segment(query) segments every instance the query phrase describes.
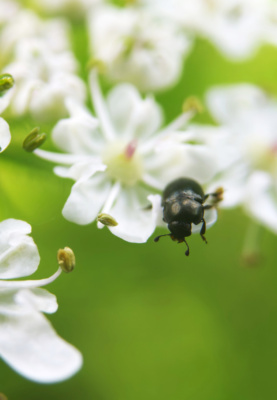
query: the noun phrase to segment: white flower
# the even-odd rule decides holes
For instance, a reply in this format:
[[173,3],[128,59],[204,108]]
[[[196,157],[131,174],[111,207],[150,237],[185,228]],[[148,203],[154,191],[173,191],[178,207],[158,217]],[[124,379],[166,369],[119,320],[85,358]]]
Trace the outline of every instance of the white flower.
[[0,348],[0,357],[20,374],[31,380],[43,383],[51,383],[63,380],[68,378],[78,371],[82,363],[82,357],[78,350],[58,336],[42,313],[54,313],[57,309],[56,297],[40,287],[50,283],[62,273],[60,268],[50,278],[38,280],[28,280],[12,281],[7,279],[21,278],[29,275],[36,271],[40,259],[36,245],[28,235],[31,231],[30,225],[20,220],[8,219],[0,222]]
[[253,55],[260,46],[263,40],[264,28],[267,22],[267,14],[269,6],[267,0],[212,0],[206,7],[198,26],[198,32],[212,41],[220,50],[224,54],[231,59],[238,60],[244,59]]
[[70,117],[59,122],[53,130],[53,139],[56,145],[68,154],[51,153],[38,149],[34,152],[41,157],[60,164],[68,165],[68,167],[56,167],[54,171],[59,176],[73,178],[76,182],[72,188],[71,193],[63,209],[63,215],[69,220],[79,224],[87,224],[95,220],[99,212],[111,215],[118,225],[109,227],[110,231],[125,240],[132,242],[145,242],[155,229],[161,208],[160,195],[154,194],[163,190],[168,182],[181,176],[188,176],[202,183],[207,182],[215,173],[214,163],[205,146],[186,143],[192,137],[184,131],[180,131],[194,113],[190,111],[182,115],[165,128],[161,129],[162,117],[161,110],[151,97],[141,98],[136,88],[128,84],[119,85],[110,92],[105,103],[98,85],[96,70],[91,72],[91,89],[97,120],[83,107],[71,99],[67,101]]
[[210,90],[207,95],[208,104],[215,119],[226,128],[227,133],[218,145],[217,152],[225,164],[221,175],[214,185],[221,184],[226,189],[222,205],[229,206],[242,205],[247,213],[277,233],[277,204],[276,200],[277,188],[277,102],[269,97],[259,88],[249,84],[241,84],[232,86],[215,88]]
[[154,13],[134,8],[127,8],[125,9],[108,6],[104,6],[92,11],[88,22],[90,34],[91,48],[94,58],[99,59],[105,63],[107,67],[107,75],[113,81],[127,81],[132,83],[140,89],[144,91],[160,90],[175,84],[181,74],[184,60],[190,48],[190,41],[184,33],[169,19],[157,17]]
[[21,41],[34,38],[43,40],[48,49],[54,52],[61,52],[70,49],[69,40],[69,26],[65,19],[59,18],[44,20],[40,19],[35,13],[30,10],[22,9],[11,18],[6,20],[6,23],[0,33],[0,40],[1,56],[0,65],[3,69],[3,65],[10,61],[11,58],[16,50],[15,49]]
[[213,42],[223,54],[232,59],[240,60],[251,56],[265,39],[267,28],[270,23],[271,8],[273,7],[271,0],[173,0],[169,2],[165,0],[142,0],[148,8],[153,9],[158,13],[171,19],[188,31],[195,35],[201,36]]
[[[10,130],[8,124],[4,119],[0,117],[0,153],[9,145],[11,138]],[[7,108],[10,102],[12,94],[14,89],[10,87],[10,89],[3,91],[0,90],[0,115],[1,115],[3,111]],[[4,84],[3,80],[4,81],[8,80],[12,80],[11,76],[7,74],[2,74],[4,75],[0,75],[0,82],[1,80],[0,87],[2,82]]]
[[[86,94],[86,89],[84,83],[76,74],[78,65],[73,53],[69,50],[69,46],[67,26],[62,20],[55,20],[44,23],[36,16],[32,13],[26,12],[26,16],[22,11],[14,22],[10,24],[2,34],[2,40],[11,44],[6,48],[14,47],[13,52],[13,60],[10,64],[5,66],[5,70],[12,74],[16,82],[16,88],[11,103],[11,108],[14,113],[18,115],[24,114],[28,111],[36,118],[42,120],[56,119],[66,115],[66,111],[64,102],[66,97],[72,96],[80,101],[84,101]],[[21,37],[14,33],[19,30]],[[18,21],[18,27],[13,25]],[[27,17],[25,22],[24,16]]]

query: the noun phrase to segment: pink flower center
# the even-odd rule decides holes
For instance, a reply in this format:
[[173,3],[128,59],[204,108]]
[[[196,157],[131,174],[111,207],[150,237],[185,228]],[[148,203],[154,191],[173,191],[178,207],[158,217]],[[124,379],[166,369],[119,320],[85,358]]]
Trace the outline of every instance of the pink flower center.
[[125,149],[124,154],[125,156],[128,160],[132,158],[135,152],[137,145],[137,141],[138,140],[134,139],[132,140],[130,141],[132,142],[129,142]]

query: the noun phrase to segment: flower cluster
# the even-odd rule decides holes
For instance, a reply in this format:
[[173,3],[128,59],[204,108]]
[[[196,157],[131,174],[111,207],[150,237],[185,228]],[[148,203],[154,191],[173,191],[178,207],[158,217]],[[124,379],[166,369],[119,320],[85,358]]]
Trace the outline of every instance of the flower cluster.
[[44,22],[34,12],[19,9],[10,22],[5,24],[0,33],[0,44],[3,57],[1,61],[3,71],[7,71],[13,76],[16,83],[11,101],[12,112],[17,115],[31,113],[34,118],[41,120],[51,120],[59,118],[65,115],[65,100],[69,96],[84,102],[86,95],[85,83],[76,75],[78,64],[70,48],[69,39],[69,28],[67,22],[61,19],[55,19]]
[[[167,234],[181,243],[190,233],[199,232],[203,240],[206,227],[213,225],[217,218],[217,207],[240,207],[254,220],[277,233],[277,100],[263,89],[248,83],[212,87],[206,92],[205,103],[214,123],[196,123],[194,118],[201,108],[198,100],[192,96],[184,100],[182,112],[168,124],[166,111],[154,99],[159,93],[171,102],[178,103],[168,89],[183,91],[181,80],[198,36],[209,41],[229,59],[239,61],[253,56],[264,42],[277,46],[277,5],[271,0],[118,0],[30,0],[31,10],[12,0],[0,0],[0,114],[0,157],[13,138],[9,125],[19,117],[28,125],[31,118],[30,135],[23,141],[23,148],[44,160],[55,164],[54,172],[58,177],[73,180],[71,191],[61,213],[69,221],[82,226],[96,221],[98,228],[107,227],[111,233],[127,242],[145,243],[158,227],[165,227],[165,201],[163,194],[167,185],[182,177],[193,183],[184,194],[170,193],[176,201],[169,211],[190,228],[185,235]],[[74,253],[68,247],[58,252],[59,270],[49,278],[40,280],[13,280],[28,276],[37,270],[39,259],[37,247],[30,237],[30,224],[19,220],[4,217],[0,226],[0,356],[13,368],[28,379],[48,383],[66,379],[79,370],[83,361],[80,352],[59,337],[42,313],[54,313],[57,309],[56,297],[40,287],[55,280],[64,268],[69,273],[75,266]],[[44,124],[52,133],[52,151],[39,148],[46,139],[46,133],[38,133],[37,122]],[[88,85],[78,74],[80,63],[87,76]],[[80,35],[78,44],[71,42],[75,28]],[[86,96],[88,90],[91,95],[91,105]],[[85,54],[76,56],[73,49]],[[201,216],[194,216],[200,207]]]

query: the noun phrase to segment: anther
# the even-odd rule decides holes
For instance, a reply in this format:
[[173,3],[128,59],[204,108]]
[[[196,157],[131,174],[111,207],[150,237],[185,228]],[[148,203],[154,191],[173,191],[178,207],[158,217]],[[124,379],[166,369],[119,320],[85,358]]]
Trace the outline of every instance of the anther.
[[118,224],[118,223],[111,215],[104,213],[100,213],[97,217],[97,221],[101,223],[106,226],[117,226]]
[[0,93],[1,93],[6,91],[14,86],[14,81],[13,77],[9,74],[1,74],[0,77]]
[[23,149],[27,151],[28,152],[32,152],[43,144],[47,137],[45,133],[40,133],[40,129],[41,128],[37,127],[33,129],[25,139],[23,143]]
[[197,113],[201,113],[204,111],[204,107],[200,100],[195,96],[191,96],[187,98],[183,104],[182,111],[185,113],[189,111],[193,111]]
[[57,255],[58,263],[61,269],[65,272],[70,272],[74,269],[75,265],[75,256],[73,250],[68,247],[63,248],[65,249],[59,249]]

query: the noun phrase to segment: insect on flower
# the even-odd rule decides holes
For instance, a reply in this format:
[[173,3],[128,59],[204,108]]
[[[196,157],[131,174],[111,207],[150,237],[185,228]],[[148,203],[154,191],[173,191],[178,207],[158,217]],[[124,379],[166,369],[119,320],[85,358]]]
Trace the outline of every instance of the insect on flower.
[[[185,238],[191,235],[192,231],[192,223],[196,225],[203,223],[200,231],[200,235],[205,242],[207,243],[206,239],[204,235],[206,231],[206,222],[204,218],[204,211],[215,207],[218,202],[222,200],[223,190],[222,188],[217,189],[214,193],[205,194],[201,186],[194,180],[183,177],[175,180],[167,185],[163,193],[162,203],[163,209],[163,220],[168,224],[169,234],[157,236],[154,240],[156,242],[163,236],[170,236],[172,240],[177,241],[180,243],[185,242],[187,246],[186,255],[187,257],[189,254],[189,247]],[[211,196],[212,200],[211,204],[204,205],[205,201]]]

